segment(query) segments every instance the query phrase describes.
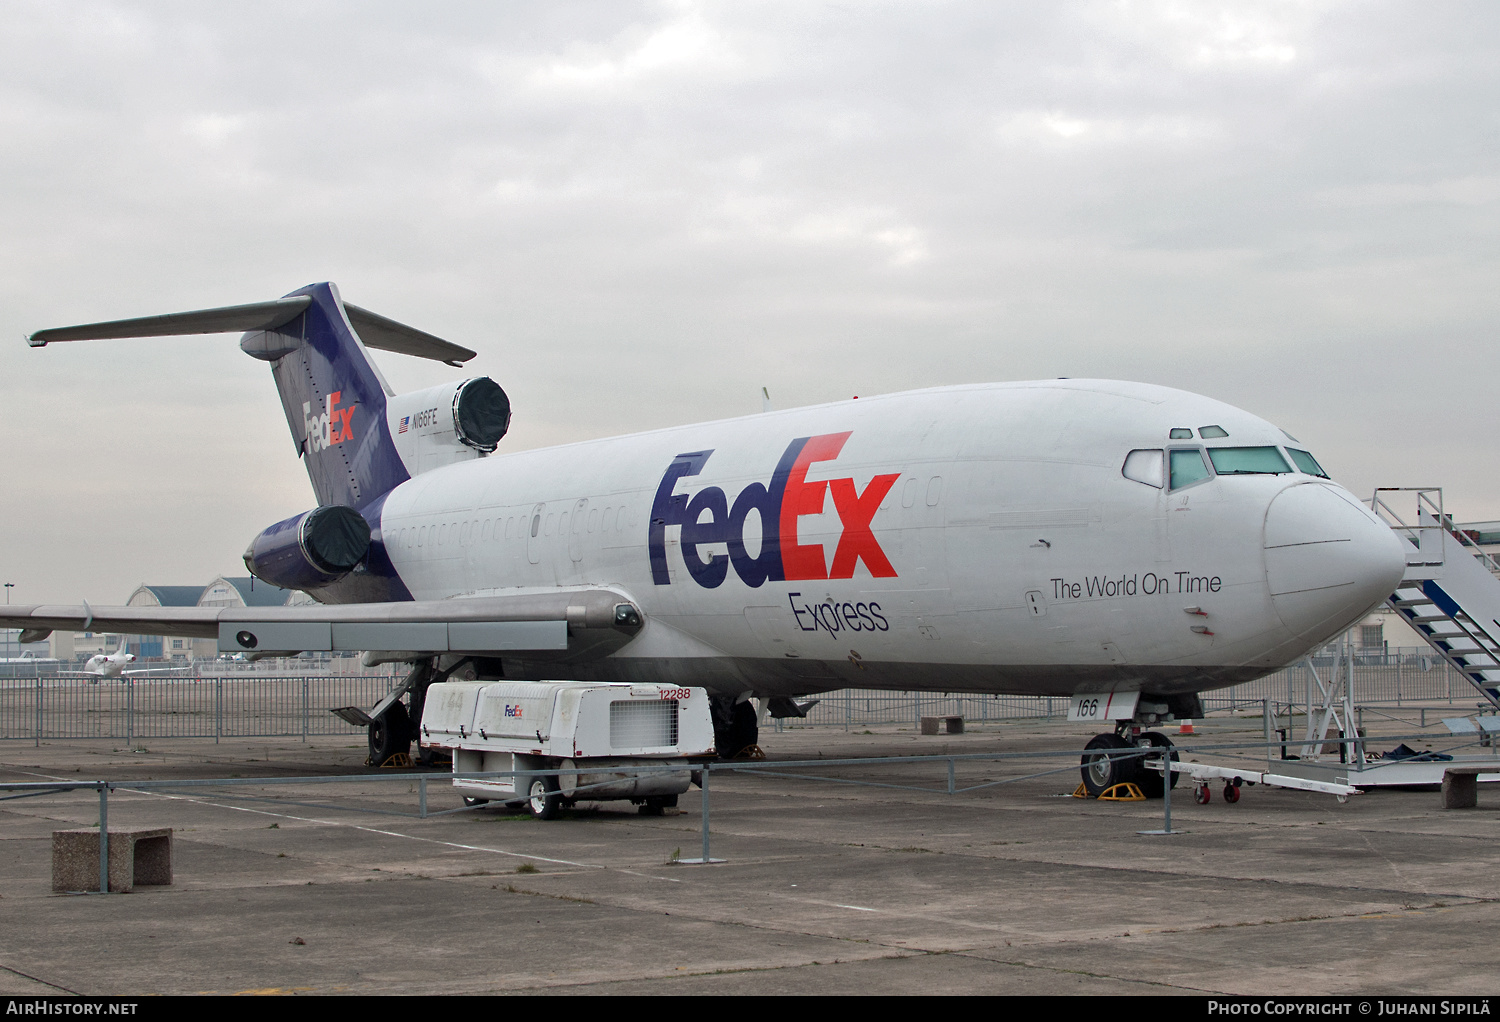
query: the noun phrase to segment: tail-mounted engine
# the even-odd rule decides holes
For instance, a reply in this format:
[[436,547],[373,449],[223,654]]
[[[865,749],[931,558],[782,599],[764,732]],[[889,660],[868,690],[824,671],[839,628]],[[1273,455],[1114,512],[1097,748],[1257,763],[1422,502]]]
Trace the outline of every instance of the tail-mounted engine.
[[344,577],[364,559],[371,545],[371,527],[358,512],[346,506],[328,505],[306,512],[267,528],[253,540],[244,555],[245,565],[254,576],[281,588],[306,590],[324,587]]
[[386,412],[390,433],[398,453],[412,476],[457,462],[478,458],[493,452],[508,430],[511,418],[511,403],[502,388],[489,377],[479,377],[388,398]]

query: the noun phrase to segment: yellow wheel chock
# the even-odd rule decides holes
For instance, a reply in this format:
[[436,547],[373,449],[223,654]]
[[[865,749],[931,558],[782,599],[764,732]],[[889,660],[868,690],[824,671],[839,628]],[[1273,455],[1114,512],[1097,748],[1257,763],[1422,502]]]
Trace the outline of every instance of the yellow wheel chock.
[[[1137,785],[1128,782],[1114,785],[1104,790],[1097,796],[1098,800],[1124,802],[1145,801],[1146,797]],[[1075,798],[1089,798],[1085,784],[1080,783],[1071,796]]]
[[403,753],[397,753],[388,758],[384,763],[380,764],[380,769],[410,768],[413,766],[413,762],[409,754]]

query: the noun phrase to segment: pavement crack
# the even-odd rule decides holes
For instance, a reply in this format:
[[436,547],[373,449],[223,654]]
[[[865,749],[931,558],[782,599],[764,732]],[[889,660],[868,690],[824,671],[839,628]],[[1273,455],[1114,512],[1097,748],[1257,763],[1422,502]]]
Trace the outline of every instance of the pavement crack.
[[942,954],[1058,975],[1074,975],[1104,981],[1137,983],[1148,986],[1206,994],[1216,992],[1212,990],[1138,976],[1119,976],[1082,969],[1043,965],[1026,961],[992,957],[960,951],[926,952],[933,955]]

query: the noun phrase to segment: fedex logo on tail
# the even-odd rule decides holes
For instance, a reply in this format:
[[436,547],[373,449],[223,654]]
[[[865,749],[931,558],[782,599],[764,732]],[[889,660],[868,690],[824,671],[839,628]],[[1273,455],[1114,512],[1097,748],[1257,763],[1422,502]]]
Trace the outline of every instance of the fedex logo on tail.
[[346,407],[338,407],[342,397],[342,391],[335,391],[327,396],[323,413],[315,416],[311,413],[311,402],[303,402],[304,428],[309,448],[313,453],[341,443],[352,438],[351,420],[357,404],[352,404]]
[[[794,439],[785,450],[768,484],[750,483],[731,502],[721,487],[706,487],[692,497],[674,492],[679,480],[700,474],[714,450],[678,454],[664,474],[654,499],[648,537],[649,556],[655,585],[670,584],[666,550],[666,528],[680,526],[680,547],[687,570],[700,586],[713,589],[724,582],[731,564],[743,583],[753,588],[770,581],[852,578],[857,563],[862,561],[873,577],[898,576],[872,531],[869,523],[900,474],[875,475],[861,493],[851,477],[807,482],[808,469],[816,462],[836,460],[851,432]],[[830,556],[824,545],[799,543],[797,522],[801,516],[823,514],[827,496],[831,496],[843,530]],[[752,511],[758,513],[761,534],[760,551],[752,557],[745,543],[745,522]],[[704,559],[700,547],[726,543],[728,554],[715,553]]]

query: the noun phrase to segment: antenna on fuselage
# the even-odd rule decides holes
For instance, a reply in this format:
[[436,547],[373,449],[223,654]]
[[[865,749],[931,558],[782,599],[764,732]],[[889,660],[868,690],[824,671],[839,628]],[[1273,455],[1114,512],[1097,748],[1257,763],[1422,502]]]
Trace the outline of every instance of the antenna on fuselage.
[[769,412],[773,409],[767,387],[762,388],[763,399],[762,412]]

